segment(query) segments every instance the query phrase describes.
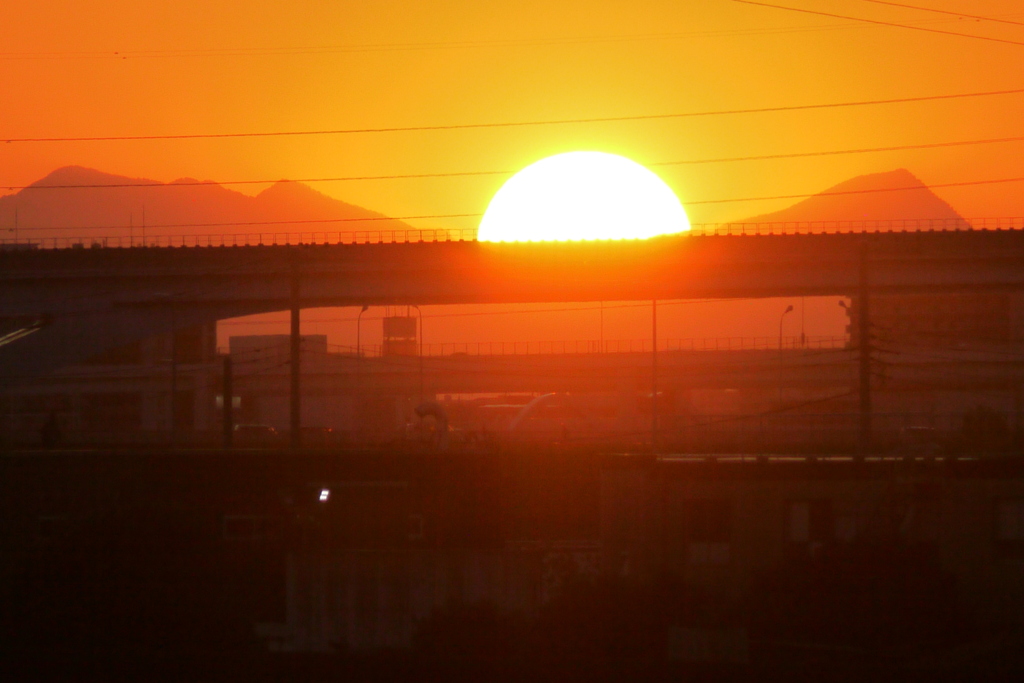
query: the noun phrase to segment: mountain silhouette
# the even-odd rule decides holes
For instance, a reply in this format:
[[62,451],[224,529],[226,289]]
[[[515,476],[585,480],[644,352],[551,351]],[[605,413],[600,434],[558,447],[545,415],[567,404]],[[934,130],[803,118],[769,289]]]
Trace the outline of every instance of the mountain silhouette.
[[216,184],[196,185],[196,180],[185,178],[167,183],[115,175],[84,167],[68,166],[57,170],[15,194],[0,197],[0,229],[5,237],[13,237],[16,211],[19,237],[32,240],[53,237],[141,237],[144,230],[149,237],[162,235],[259,234],[346,232],[361,230],[411,230],[409,225],[376,212],[332,198],[298,182],[280,181],[252,197]]
[[894,171],[858,176],[838,184],[780,211],[756,216],[739,222],[749,223],[762,222],[805,222],[919,220],[942,220],[950,223],[950,227],[961,221],[966,228],[967,223],[950,205],[933,193],[930,189],[908,170],[900,169]]
[[[331,198],[300,182],[281,180],[252,197],[214,183],[201,185],[187,177],[167,183],[115,175],[84,167],[62,167],[15,194],[0,197],[0,237],[12,238],[17,214],[18,235],[23,240],[57,237],[89,238],[182,235],[262,234],[319,233],[412,229],[408,224],[368,209]],[[893,171],[854,177],[780,211],[755,216],[738,223],[781,222],[793,223],[910,220],[941,220],[948,226],[968,223],[948,204],[905,168]]]

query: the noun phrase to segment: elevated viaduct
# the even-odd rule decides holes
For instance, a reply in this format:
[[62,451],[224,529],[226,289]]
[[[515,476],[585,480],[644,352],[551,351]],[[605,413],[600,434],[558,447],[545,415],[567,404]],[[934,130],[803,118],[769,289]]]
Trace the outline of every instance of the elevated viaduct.
[[874,293],[999,290],[1024,288],[1024,231],[967,231],[733,236],[671,236],[642,241],[518,244],[466,242],[171,248],[16,250],[0,251],[0,319],[9,331],[19,329],[33,332],[0,347],[0,376],[8,384],[68,365],[114,347],[177,328],[234,316],[307,307],[411,304],[502,303],[835,295],[854,294],[866,286]]

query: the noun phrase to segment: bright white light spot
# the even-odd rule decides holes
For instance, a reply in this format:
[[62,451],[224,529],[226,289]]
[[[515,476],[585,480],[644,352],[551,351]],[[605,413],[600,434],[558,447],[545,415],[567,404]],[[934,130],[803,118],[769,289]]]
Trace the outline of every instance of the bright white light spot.
[[327,502],[330,496],[330,489],[321,489],[319,496],[319,502]]
[[636,239],[689,231],[690,225],[685,210],[673,191],[654,173],[641,165],[622,156],[600,152],[570,152],[546,158],[528,166],[509,179],[494,196],[479,226],[478,240],[495,242]]

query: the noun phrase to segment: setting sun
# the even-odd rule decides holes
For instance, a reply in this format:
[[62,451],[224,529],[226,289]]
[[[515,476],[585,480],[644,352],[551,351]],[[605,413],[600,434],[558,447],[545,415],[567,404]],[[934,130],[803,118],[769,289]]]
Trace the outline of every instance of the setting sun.
[[555,155],[531,164],[509,179],[493,197],[481,222],[478,236],[480,240],[497,242],[632,239],[689,231],[689,221],[683,206],[670,188],[654,173],[639,164],[621,156],[601,152],[581,151]]

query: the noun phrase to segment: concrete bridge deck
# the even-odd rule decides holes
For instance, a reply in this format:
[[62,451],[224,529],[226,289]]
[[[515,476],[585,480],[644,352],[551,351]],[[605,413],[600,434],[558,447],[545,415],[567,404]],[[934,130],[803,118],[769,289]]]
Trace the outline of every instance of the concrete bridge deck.
[[25,250],[0,252],[0,319],[39,319],[40,330],[0,347],[0,376],[9,382],[43,373],[117,346],[177,328],[230,317],[299,307],[417,304],[506,303],[835,295],[855,294],[865,277],[872,293],[1002,290],[1024,288],[1024,230],[969,231],[733,236],[672,236],[640,241],[511,244],[453,242],[390,244],[110,249]]

